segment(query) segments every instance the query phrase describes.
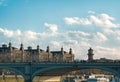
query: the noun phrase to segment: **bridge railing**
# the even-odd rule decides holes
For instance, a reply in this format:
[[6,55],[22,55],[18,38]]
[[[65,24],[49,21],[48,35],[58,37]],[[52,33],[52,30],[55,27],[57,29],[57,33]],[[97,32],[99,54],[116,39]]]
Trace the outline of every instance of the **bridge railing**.
[[[83,63],[97,63],[95,62],[100,63],[107,63],[105,62],[109,63],[108,62],[116,63],[120,63],[120,60],[102,60],[98,59],[96,60],[89,61],[87,60],[75,60],[70,62],[60,61],[24,61],[26,62],[22,61],[5,61],[2,63],[10,63],[8,62],[13,63],[27,63],[25,62],[29,63],[27,62],[38,63],[78,63],[76,62]],[[0,63],[1,63],[1,62],[0,61]]]
[[72,62],[0,62],[0,65],[4,65],[5,64],[10,65],[14,64],[12,65],[18,65],[22,64],[23,65],[28,64],[35,65],[33,64],[44,65],[108,65],[106,66],[110,65],[108,66],[113,65],[111,66],[116,65],[120,65],[120,62],[85,62],[81,61],[83,62],[79,61],[76,61]]

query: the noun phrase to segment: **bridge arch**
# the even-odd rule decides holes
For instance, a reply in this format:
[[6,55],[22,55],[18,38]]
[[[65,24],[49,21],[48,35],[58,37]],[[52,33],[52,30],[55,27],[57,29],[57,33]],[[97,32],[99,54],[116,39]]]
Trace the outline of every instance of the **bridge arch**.
[[61,69],[66,68],[70,69],[72,67],[62,66],[57,67],[55,66],[51,66],[53,67],[48,67],[41,69],[40,69],[33,73],[32,78],[33,79],[37,74],[44,73],[46,71],[57,69]]
[[84,66],[86,67],[82,66],[83,67],[79,66],[77,67],[69,66],[55,66],[51,67],[47,67],[42,69],[40,69],[33,73],[32,78],[33,79],[37,74],[44,73],[46,71],[48,71],[56,69],[65,69],[63,68],[72,69],[99,69],[103,70],[108,71],[119,77],[120,77],[120,72],[119,72],[116,70],[111,68],[98,66]]
[[105,67],[97,66],[89,66],[87,67],[77,67],[80,68],[86,69],[84,68],[91,69],[99,69],[113,73],[115,75],[120,77],[120,72],[112,68]]
[[21,71],[16,68],[8,67],[4,66],[0,66],[0,69],[5,69],[19,73],[24,79],[25,81],[25,76]]

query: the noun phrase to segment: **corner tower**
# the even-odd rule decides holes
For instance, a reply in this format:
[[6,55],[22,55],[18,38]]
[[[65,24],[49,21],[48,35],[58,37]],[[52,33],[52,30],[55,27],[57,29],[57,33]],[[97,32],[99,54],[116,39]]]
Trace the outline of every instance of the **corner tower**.
[[26,60],[26,56],[24,50],[23,44],[21,42],[20,47],[21,57],[21,61],[25,62]]

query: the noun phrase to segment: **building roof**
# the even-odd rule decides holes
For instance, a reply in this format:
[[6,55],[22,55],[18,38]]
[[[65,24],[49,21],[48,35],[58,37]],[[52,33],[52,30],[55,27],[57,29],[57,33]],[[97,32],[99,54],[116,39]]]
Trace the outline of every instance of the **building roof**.
[[[52,51],[50,52],[54,55],[56,54],[63,55],[61,53],[63,52],[59,51]],[[67,53],[65,50],[64,53]]]

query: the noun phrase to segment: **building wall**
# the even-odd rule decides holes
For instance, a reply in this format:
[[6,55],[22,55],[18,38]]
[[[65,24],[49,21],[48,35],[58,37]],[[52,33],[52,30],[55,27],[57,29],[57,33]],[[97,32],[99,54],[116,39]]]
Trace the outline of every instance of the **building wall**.
[[0,47],[0,62],[70,62],[74,61],[74,54],[64,53],[62,52],[64,51],[60,52],[62,51],[57,51],[55,54],[53,50],[52,52],[49,50],[45,51],[41,51],[37,49],[31,49],[33,48],[29,49],[24,49],[20,50],[16,48],[11,47],[11,49],[8,48],[10,47],[3,48],[5,47]]
[[65,54],[64,55],[64,60],[62,61],[67,62],[73,62],[74,60],[74,54],[71,54],[67,53]]

